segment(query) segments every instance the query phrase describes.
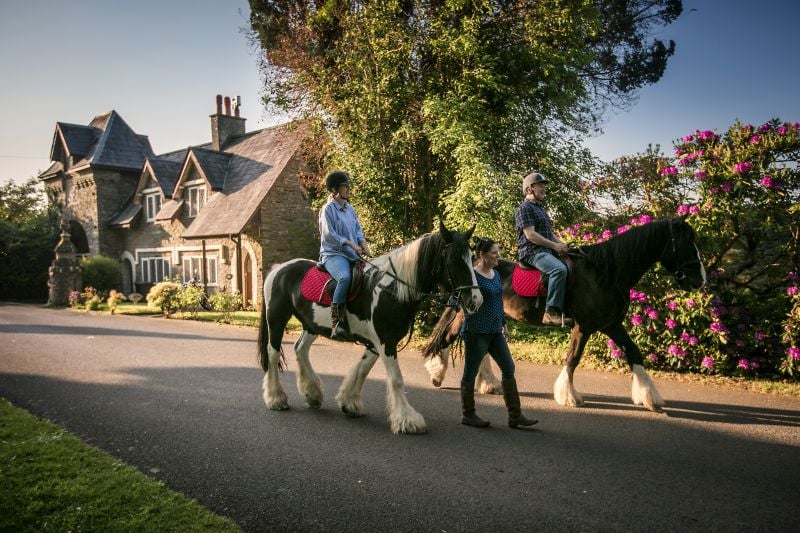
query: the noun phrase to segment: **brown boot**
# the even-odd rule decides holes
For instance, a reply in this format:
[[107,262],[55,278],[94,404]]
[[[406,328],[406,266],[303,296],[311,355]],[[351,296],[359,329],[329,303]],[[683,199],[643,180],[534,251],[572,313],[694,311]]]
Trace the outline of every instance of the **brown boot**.
[[348,330],[345,304],[331,304],[331,318],[332,322],[331,331],[331,339],[344,342],[351,342],[354,340]]
[[561,311],[555,308],[548,308],[543,315],[542,324],[548,326],[571,327],[573,324],[573,319],[565,317],[561,312]]
[[460,389],[461,393],[462,415],[461,423],[465,425],[482,428],[489,427],[491,422],[483,420],[475,414],[474,390],[474,385],[464,383],[462,380]]
[[513,378],[509,379],[503,379],[501,383],[502,385],[504,399],[508,410],[508,426],[515,429],[519,426],[530,426],[538,423],[538,420],[532,419],[527,419],[521,412],[520,398],[517,388],[516,380]]

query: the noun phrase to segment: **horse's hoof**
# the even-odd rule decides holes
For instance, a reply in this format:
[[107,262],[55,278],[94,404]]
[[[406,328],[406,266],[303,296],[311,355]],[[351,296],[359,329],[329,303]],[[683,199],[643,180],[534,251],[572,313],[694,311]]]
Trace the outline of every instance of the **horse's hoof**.
[[322,403],[320,399],[316,399],[306,398],[305,403],[308,408],[313,409],[320,409],[322,404]]
[[271,405],[267,405],[268,409],[275,411],[284,411],[289,409],[289,405],[285,403],[276,403]]
[[349,406],[342,405],[341,408],[342,412],[348,416],[348,417],[355,418],[361,417],[364,415],[361,411]]
[[397,434],[410,435],[421,435],[427,433],[427,427],[423,425],[422,427],[409,424],[407,425],[401,425],[393,432]]
[[441,387],[442,383],[442,380],[432,379],[432,383],[436,388]]

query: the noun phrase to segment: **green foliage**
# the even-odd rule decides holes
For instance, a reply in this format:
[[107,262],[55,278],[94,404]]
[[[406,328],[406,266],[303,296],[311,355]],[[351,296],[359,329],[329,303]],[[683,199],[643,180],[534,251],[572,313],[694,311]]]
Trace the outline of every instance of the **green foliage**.
[[181,291],[181,284],[176,281],[170,281],[166,280],[156,284],[149,290],[146,298],[149,306],[161,309],[164,316],[167,317],[179,310],[181,305],[180,295]]
[[109,294],[107,300],[107,304],[112,315],[115,314],[117,308],[122,301],[126,300],[126,296],[122,293],[112,289]]
[[233,312],[240,309],[242,306],[242,296],[237,292],[220,291],[212,295],[209,299],[209,301],[216,311],[223,313],[219,320],[220,322],[231,323]]
[[53,259],[57,238],[58,205],[52,199],[47,199],[42,192],[37,180],[33,178],[20,185],[10,180],[4,185],[0,186],[0,280],[0,299],[27,299],[46,300],[48,292],[47,284],[49,267]]
[[534,166],[552,179],[553,207],[563,225],[585,213],[585,205],[574,194],[579,176],[589,174],[594,162],[589,153],[579,147],[577,134],[592,130],[607,104],[625,105],[637,87],[659,80],[674,47],[648,38],[653,29],[673,21],[681,12],[680,0],[566,3],[556,0],[516,4],[485,1],[432,2],[391,0],[373,3],[345,1],[318,3],[313,9],[301,0],[250,0],[252,37],[264,51],[262,70],[266,82],[265,101],[270,108],[316,117],[317,132],[327,133],[331,155],[325,162],[350,170],[356,181],[354,204],[376,251],[390,248],[433,229],[438,218],[461,230],[476,222],[479,233],[502,239],[509,234],[513,210],[521,199],[518,179]]
[[106,292],[119,286],[121,282],[122,276],[121,266],[118,260],[108,257],[100,255],[96,256],[83,258],[80,263],[83,282]]
[[191,318],[195,318],[200,309],[202,300],[204,296],[203,288],[197,285],[189,284],[181,287],[178,295],[179,307],[182,313],[188,313]]

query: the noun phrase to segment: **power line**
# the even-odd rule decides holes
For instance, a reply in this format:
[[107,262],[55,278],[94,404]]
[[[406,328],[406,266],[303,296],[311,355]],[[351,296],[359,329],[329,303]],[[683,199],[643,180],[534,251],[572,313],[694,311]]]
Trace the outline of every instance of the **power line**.
[[49,160],[49,158],[44,156],[26,156],[6,155],[0,155],[0,158],[6,158],[27,159],[34,159],[45,160]]

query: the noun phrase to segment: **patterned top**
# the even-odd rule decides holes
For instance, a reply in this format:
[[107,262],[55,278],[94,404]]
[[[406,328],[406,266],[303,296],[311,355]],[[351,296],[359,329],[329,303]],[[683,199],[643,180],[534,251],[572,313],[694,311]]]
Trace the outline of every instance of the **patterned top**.
[[354,262],[358,259],[354,250],[343,244],[349,240],[359,245],[365,241],[364,234],[354,210],[348,201],[343,207],[331,197],[319,214],[319,229],[321,238],[320,253],[320,262],[325,262],[329,257],[337,255],[343,256]]
[[474,333],[499,333],[506,322],[504,314],[503,302],[502,298],[503,292],[499,274],[496,270],[492,279],[489,279],[483,276],[476,271],[476,279],[483,298],[483,303],[476,313],[466,317],[464,324],[462,327],[462,332],[467,331]]
[[550,240],[555,240],[550,216],[541,204],[535,201],[526,199],[518,207],[515,214],[515,225],[517,230],[518,242],[518,256],[520,260],[533,256],[541,252],[545,252],[555,255],[555,253],[552,249],[532,243],[526,238],[523,228],[532,226],[537,233],[543,237]]

